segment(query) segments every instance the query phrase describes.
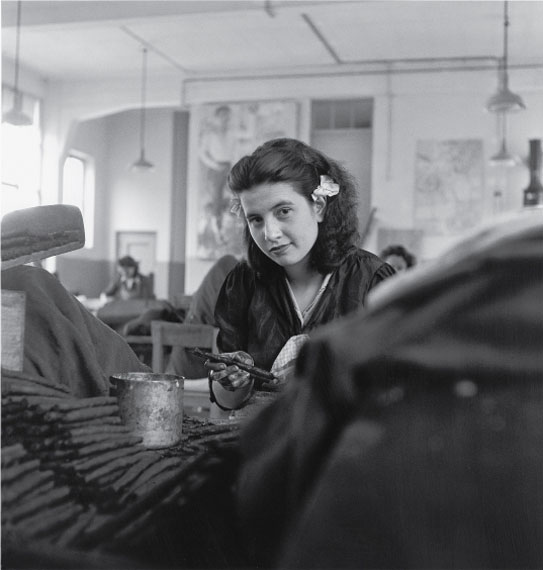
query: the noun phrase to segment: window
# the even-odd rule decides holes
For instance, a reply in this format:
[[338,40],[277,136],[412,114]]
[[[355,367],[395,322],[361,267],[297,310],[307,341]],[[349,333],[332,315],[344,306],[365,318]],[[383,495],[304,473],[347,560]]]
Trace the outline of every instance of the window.
[[313,129],[319,130],[338,129],[358,129],[371,127],[372,122],[373,104],[373,99],[355,99],[353,100],[321,100],[313,101],[312,106],[312,121]]
[[[2,122],[2,182],[1,205],[2,215],[18,209],[41,205],[42,134],[40,127],[40,101],[26,94],[23,99],[25,113],[33,118],[33,124],[28,126],[16,126]],[[3,86],[2,91],[2,112],[9,110],[13,103],[13,91],[7,87]]]
[[85,228],[85,248],[92,248],[94,244],[94,199],[95,195],[94,162],[92,158],[82,153],[72,151],[67,157],[64,163],[62,185],[62,203],[76,206],[81,210]]

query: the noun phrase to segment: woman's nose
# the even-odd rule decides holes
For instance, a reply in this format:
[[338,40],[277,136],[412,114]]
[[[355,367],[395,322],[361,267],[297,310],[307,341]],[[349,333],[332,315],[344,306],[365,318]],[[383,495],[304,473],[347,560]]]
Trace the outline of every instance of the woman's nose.
[[269,241],[273,241],[280,237],[281,232],[278,223],[272,219],[265,222],[264,232],[264,236],[265,240]]

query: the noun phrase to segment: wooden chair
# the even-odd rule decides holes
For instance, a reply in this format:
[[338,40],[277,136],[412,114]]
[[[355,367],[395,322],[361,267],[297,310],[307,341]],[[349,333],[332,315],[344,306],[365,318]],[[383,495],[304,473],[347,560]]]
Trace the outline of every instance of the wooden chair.
[[217,352],[217,338],[219,329],[210,325],[205,325],[177,323],[162,321],[151,321],[152,357],[152,366],[153,372],[160,373],[165,371],[164,347],[181,346],[187,348],[194,348],[196,347],[208,350],[212,352]]

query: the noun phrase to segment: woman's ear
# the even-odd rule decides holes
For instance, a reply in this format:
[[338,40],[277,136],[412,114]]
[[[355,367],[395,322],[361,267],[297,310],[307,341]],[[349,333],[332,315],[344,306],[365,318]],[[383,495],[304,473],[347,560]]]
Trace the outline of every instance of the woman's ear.
[[319,223],[323,221],[327,203],[326,197],[322,196],[313,196],[313,205],[316,216]]

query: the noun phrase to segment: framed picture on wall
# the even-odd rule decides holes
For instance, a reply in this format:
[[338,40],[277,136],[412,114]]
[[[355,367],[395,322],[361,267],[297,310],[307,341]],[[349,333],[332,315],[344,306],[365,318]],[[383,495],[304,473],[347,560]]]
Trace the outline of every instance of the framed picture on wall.
[[243,250],[242,243],[243,221],[230,212],[232,195],[227,186],[227,177],[232,165],[245,155],[252,153],[255,148],[267,140],[282,137],[296,137],[298,129],[297,103],[293,101],[207,104],[194,108],[191,114],[187,210],[187,265],[192,260],[213,262],[226,254],[241,255]]
[[415,167],[414,226],[424,231],[424,236],[449,236],[458,235],[477,226],[483,218],[484,200],[483,153],[483,141],[478,139],[467,139],[463,140],[417,140]]

